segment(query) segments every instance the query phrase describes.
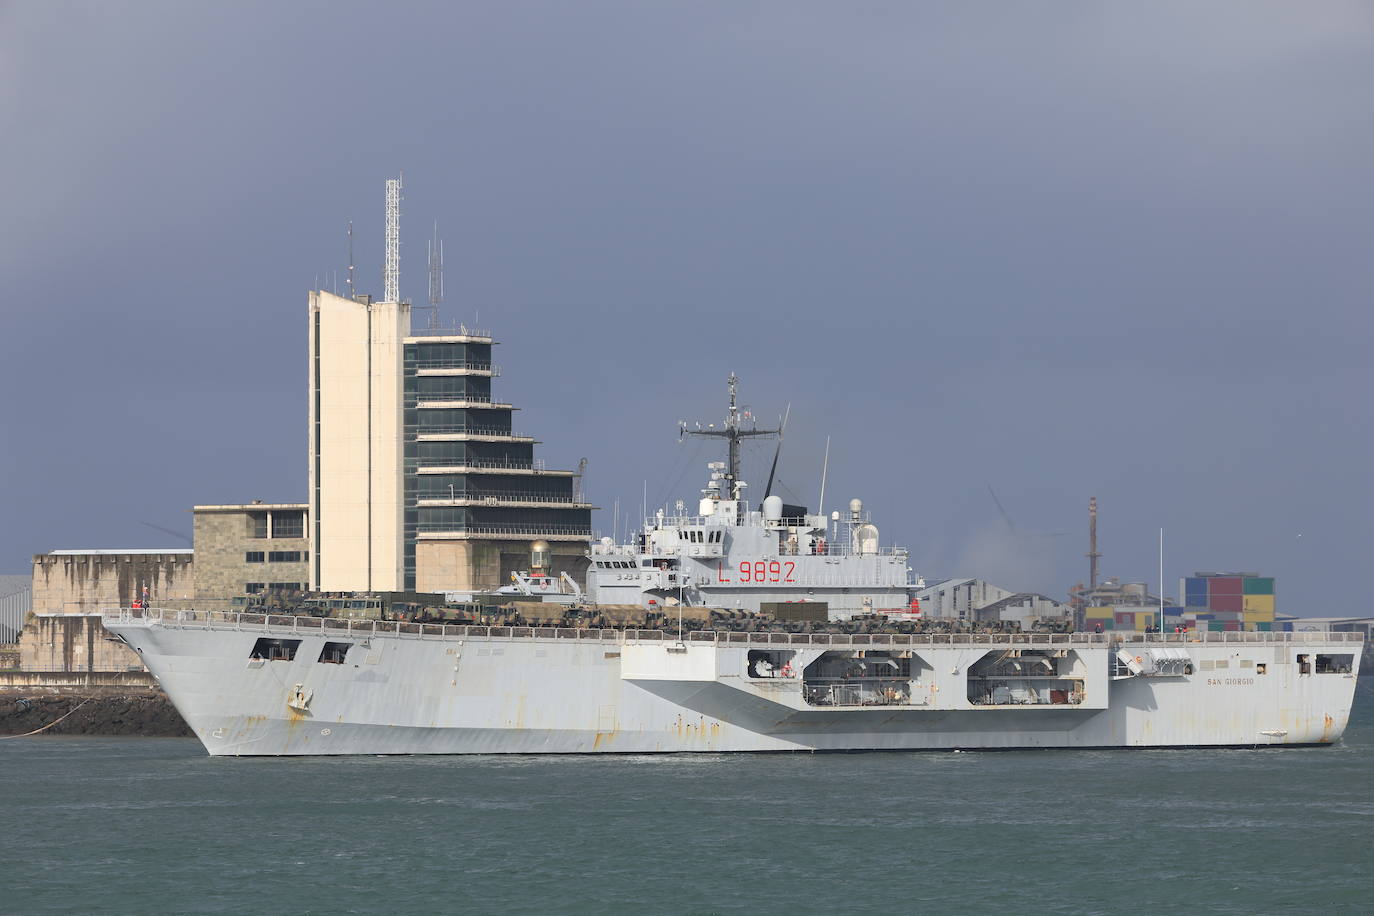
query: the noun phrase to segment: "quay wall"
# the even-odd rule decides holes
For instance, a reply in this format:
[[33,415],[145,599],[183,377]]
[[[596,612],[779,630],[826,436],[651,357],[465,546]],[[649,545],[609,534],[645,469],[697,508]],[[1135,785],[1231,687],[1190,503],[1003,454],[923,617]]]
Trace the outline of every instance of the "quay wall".
[[19,644],[19,669],[28,672],[116,672],[143,671],[144,667],[138,655],[105,629],[98,614],[41,613],[31,616],[21,632]]

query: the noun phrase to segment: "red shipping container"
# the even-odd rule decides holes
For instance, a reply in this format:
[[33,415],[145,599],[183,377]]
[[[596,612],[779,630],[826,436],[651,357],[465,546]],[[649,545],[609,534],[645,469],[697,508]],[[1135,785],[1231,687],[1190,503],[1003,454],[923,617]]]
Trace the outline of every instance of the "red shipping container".
[[1117,628],[1125,628],[1129,629],[1135,627],[1135,612],[1116,612],[1114,618]]
[[1239,596],[1243,594],[1243,580],[1239,577],[1212,577],[1207,580],[1209,597],[1214,600],[1218,595],[1225,596],[1235,595]]
[[1239,631],[1241,628],[1241,623],[1236,621],[1223,621],[1223,627],[1224,631]]
[[1239,613],[1243,612],[1243,606],[1244,600],[1243,596],[1239,594],[1231,595],[1214,595],[1210,597],[1209,603],[1212,610],[1219,612],[1234,612]]

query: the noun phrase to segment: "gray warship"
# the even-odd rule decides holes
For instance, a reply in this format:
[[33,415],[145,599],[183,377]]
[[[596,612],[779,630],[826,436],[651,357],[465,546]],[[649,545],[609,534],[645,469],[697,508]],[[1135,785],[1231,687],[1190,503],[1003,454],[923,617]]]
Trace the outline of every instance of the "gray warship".
[[804,506],[789,505],[771,491],[777,464],[776,454],[764,496],[757,508],[750,505],[741,468],[741,442],[754,437],[781,436],[782,430],[745,426],[737,399],[738,377],[730,374],[728,414],[720,428],[682,425],[682,435],[721,439],[727,444],[727,460],[708,463],[709,478],[693,515],[683,514],[683,501],[672,516],[659,509],[628,545],[605,538],[590,548],[586,598],[595,605],[637,605],[652,609],[683,605],[786,614],[789,602],[810,606],[795,613],[841,619],[861,614],[912,615],[912,590],[916,585],[906,549],[881,546],[879,530],[857,498],[849,501],[848,512],[810,514]]

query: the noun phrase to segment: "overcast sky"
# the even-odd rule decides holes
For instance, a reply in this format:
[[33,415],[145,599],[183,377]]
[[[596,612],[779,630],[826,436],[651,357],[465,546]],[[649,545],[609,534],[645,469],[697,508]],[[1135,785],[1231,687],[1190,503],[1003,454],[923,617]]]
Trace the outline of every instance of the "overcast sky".
[[31,554],[51,549],[185,546],[153,526],[190,533],[192,504],[306,500],[306,291],[344,283],[346,221],[354,219],[361,291],[380,293],[383,180],[405,170],[401,293],[426,300],[425,244],[437,219],[447,254],[445,319],[488,327],[501,341],[497,389],[553,467],[590,460],[585,485],[603,532],[642,503],[697,499],[710,449],[676,442],[678,420],[720,421],[729,371],[761,418],[793,409],[780,475],[790,494],[815,508],[826,436],[832,440],[826,510],[863,497],[887,541],[906,544],[925,576],[975,575],[1057,596],[1086,574],[1086,504],[1098,496],[1103,574],[1155,581],[1157,529],[1166,528],[1168,581],[1198,569],[1243,569],[1278,576],[1279,609],[1311,615],[1362,611],[1346,586],[1374,550],[1371,498],[1374,256],[1374,5],[1367,2],[937,3],[69,3],[0,3],[0,275],[4,281],[0,342],[0,572],[27,571]]

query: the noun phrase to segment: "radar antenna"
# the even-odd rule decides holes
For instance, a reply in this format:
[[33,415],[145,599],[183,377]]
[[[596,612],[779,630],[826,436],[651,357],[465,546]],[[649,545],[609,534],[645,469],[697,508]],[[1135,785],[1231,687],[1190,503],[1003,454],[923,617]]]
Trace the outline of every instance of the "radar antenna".
[[[730,398],[727,418],[723,429],[707,428],[687,429],[683,423],[680,434],[687,436],[726,438],[728,445],[728,463],[725,477],[728,499],[739,500],[744,483],[741,478],[740,442],[744,439],[777,436],[781,434],[781,429],[741,428],[741,416],[737,401],[737,389],[738,377],[732,372],[727,380]],[[737,514],[742,514],[742,507],[738,507]],[[752,420],[752,416],[746,412],[745,417]]]

